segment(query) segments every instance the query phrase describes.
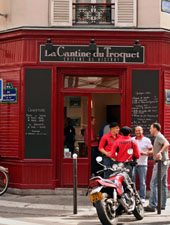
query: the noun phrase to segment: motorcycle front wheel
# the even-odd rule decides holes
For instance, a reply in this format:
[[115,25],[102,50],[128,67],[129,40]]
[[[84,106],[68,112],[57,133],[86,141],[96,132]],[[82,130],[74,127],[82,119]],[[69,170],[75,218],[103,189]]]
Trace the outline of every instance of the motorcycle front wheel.
[[117,225],[118,219],[116,216],[116,215],[115,211],[114,213],[110,204],[110,203],[107,202],[107,194],[104,193],[103,196],[103,200],[97,201],[95,204],[95,205],[97,212],[98,216],[100,220],[103,225]]
[[137,220],[142,220],[144,217],[144,208],[142,204],[143,203],[139,203],[139,204],[135,206],[135,211],[134,209],[133,213]]

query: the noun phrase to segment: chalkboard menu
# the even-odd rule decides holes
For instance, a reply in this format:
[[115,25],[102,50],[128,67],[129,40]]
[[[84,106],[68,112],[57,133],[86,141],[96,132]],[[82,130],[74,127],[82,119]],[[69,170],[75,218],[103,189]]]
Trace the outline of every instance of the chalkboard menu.
[[150,125],[154,122],[158,122],[159,108],[159,71],[153,70],[136,70],[132,72],[132,121],[132,128],[134,128],[139,125],[140,126],[142,126],[144,130],[144,134],[149,137],[150,137],[150,131],[149,133]]
[[51,69],[26,69],[25,80],[25,158],[51,158]]

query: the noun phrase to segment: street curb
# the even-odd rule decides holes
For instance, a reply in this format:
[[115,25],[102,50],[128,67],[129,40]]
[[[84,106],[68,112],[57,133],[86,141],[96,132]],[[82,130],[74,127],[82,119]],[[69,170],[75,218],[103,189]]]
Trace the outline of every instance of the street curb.
[[[73,195],[73,188],[64,188],[48,189],[22,189],[12,188],[8,188],[7,193],[11,194],[20,195],[24,195],[22,196],[29,195],[62,195],[64,196],[69,195]],[[77,191],[77,195],[80,196],[86,196],[87,190],[87,188],[78,188]]]

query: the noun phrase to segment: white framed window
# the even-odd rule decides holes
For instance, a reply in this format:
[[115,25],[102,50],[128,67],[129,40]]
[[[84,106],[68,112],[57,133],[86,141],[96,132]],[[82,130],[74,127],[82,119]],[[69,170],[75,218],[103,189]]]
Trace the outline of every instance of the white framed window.
[[114,0],[74,0],[73,3],[73,24],[78,24],[95,25],[99,25],[114,24],[114,17],[115,19],[114,13],[115,9]]
[[50,12],[49,14],[50,26],[61,26],[63,27],[75,25],[113,25],[116,27],[136,27],[136,12],[137,14],[136,5],[137,7],[136,0],[50,0],[50,7],[49,5]]

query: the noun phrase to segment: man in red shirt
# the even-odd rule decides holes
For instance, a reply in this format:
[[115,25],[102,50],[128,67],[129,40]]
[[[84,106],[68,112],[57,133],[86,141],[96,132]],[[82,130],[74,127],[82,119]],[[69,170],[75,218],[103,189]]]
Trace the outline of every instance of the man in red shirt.
[[[120,129],[120,133],[123,135],[116,141],[115,141],[114,145],[113,145],[111,150],[110,157],[111,158],[115,159],[117,162],[121,162],[132,161],[134,156],[137,160],[140,156],[140,152],[137,143],[134,139],[131,138],[131,128],[130,128],[126,126]],[[128,154],[128,149],[133,149],[133,154],[131,155]]]
[[[108,167],[112,167],[112,166],[114,162],[110,157],[110,152],[115,141],[120,137],[119,133],[120,127],[119,129],[119,124],[115,122],[114,122],[110,124],[110,131],[109,133],[104,135],[105,136],[102,136],[99,146],[99,150],[103,155],[104,153],[104,159],[103,164]],[[109,170],[108,172],[107,170],[104,174],[104,178],[108,178],[110,174]]]

